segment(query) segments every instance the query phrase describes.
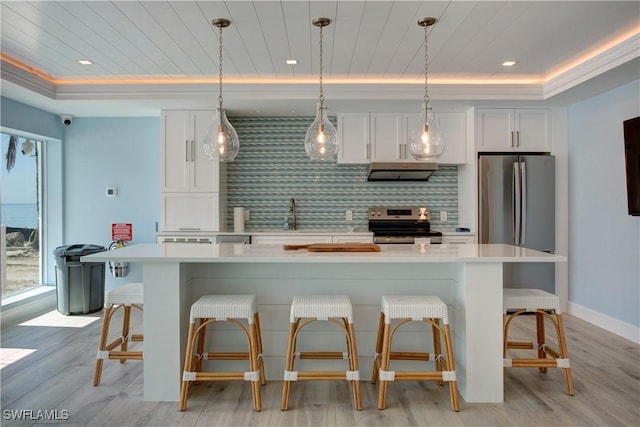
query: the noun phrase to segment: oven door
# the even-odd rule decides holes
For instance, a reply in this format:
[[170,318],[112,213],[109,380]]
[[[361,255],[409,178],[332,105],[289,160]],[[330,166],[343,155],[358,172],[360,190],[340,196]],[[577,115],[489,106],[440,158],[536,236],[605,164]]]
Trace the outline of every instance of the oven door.
[[415,237],[409,236],[380,236],[374,235],[374,243],[379,244],[415,244]]

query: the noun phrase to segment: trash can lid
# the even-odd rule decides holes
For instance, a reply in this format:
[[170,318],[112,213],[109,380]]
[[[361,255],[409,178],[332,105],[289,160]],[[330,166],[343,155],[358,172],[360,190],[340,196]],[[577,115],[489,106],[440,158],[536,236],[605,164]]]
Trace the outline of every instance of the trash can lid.
[[101,246],[92,244],[73,244],[71,245],[66,245],[58,247],[53,251],[55,256],[64,256],[69,255],[80,256],[92,254],[97,252],[101,252],[106,250],[105,246]]

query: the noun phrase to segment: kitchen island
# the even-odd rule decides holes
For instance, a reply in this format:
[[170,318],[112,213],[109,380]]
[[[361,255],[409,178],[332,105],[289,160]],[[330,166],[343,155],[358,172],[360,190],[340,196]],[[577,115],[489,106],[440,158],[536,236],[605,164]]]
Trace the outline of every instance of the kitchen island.
[[[322,253],[303,250],[287,251],[280,245],[200,244],[175,243],[171,244],[142,244],[85,256],[82,261],[99,262],[115,261],[142,263],[144,288],[144,399],[152,401],[178,401],[190,305],[202,294],[254,294],[258,298],[263,338],[265,367],[269,380],[282,380],[289,322],[289,304],[295,294],[332,293],[349,295],[354,306],[355,327],[362,380],[370,378],[381,297],[385,294],[428,294],[440,296],[448,306],[460,393],[466,402],[503,402],[502,310],[503,264],[515,262],[565,262],[566,257],[508,245],[381,245],[381,252]],[[300,341],[300,346],[321,342],[342,343],[342,333],[321,321],[316,329],[311,329],[309,342]],[[410,329],[396,337],[397,345],[414,345],[419,340],[429,343],[424,337],[427,329]],[[223,327],[216,329],[216,338],[241,343],[236,331]]]

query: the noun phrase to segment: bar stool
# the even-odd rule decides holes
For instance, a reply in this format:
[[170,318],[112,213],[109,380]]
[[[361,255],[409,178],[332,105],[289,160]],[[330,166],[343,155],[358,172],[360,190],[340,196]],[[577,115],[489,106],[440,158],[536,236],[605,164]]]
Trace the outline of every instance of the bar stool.
[[[188,389],[191,382],[208,381],[251,381],[252,387],[253,404],[255,411],[261,411],[261,405],[260,384],[266,384],[262,354],[262,341],[256,299],[254,295],[206,295],[199,298],[191,307],[189,328],[179,407],[181,411],[186,410]],[[240,328],[247,338],[248,352],[229,351],[225,352],[204,352],[207,325],[219,321],[228,322]],[[214,371],[202,372],[203,360],[249,360],[249,371],[241,372],[232,372]],[[248,327],[241,320],[246,320]],[[196,320],[200,321],[196,328]]]
[[[378,393],[378,409],[384,409],[386,405],[386,395],[388,382],[397,381],[437,381],[442,385],[445,381],[449,382],[451,406],[454,411],[459,411],[459,402],[453,351],[446,304],[439,297],[419,295],[388,295],[382,297],[381,310],[372,376],[372,383],[380,382]],[[411,321],[427,322],[432,325],[434,353],[422,352],[392,352],[391,347],[393,336],[399,327]],[[389,371],[390,360],[435,361],[435,371]],[[444,339],[446,356],[441,354],[441,334]],[[393,320],[398,320],[392,327]],[[442,319],[443,326],[439,325]]]
[[[107,293],[101,333],[97,353],[93,384],[98,386],[100,383],[104,359],[119,359],[122,364],[128,359],[139,360],[143,359],[143,351],[130,351],[128,348],[129,341],[138,342],[143,342],[143,334],[134,334],[129,336],[131,310],[132,306],[141,311],[143,310],[143,283],[130,283],[121,286]],[[110,322],[115,312],[122,306],[123,310],[122,334],[111,343],[107,344]],[[114,350],[119,346],[119,350]]]
[[[287,410],[291,385],[291,381],[338,380],[346,380],[351,382],[353,395],[353,404],[356,410],[362,410],[362,402],[360,390],[358,363],[355,333],[353,322],[353,309],[349,297],[345,295],[307,295],[303,296],[294,296],[291,306],[289,331],[281,406],[281,410]],[[329,321],[341,327],[345,333],[346,339],[346,352],[322,351],[296,352],[298,334],[304,327],[315,321]],[[295,357],[302,359],[348,359],[348,371],[294,371]]]
[[[568,395],[573,395],[574,391],[561,311],[559,298],[555,295],[540,289],[527,289],[505,288],[503,292],[504,322],[504,342],[503,347],[504,367],[536,367],[544,374],[548,368],[563,368]],[[531,342],[509,341],[508,336],[509,327],[514,319],[524,313],[535,313],[537,340],[537,347]],[[545,331],[545,318],[550,320],[555,328],[558,347],[554,348],[546,342]],[[507,358],[508,349],[537,350],[537,358]]]

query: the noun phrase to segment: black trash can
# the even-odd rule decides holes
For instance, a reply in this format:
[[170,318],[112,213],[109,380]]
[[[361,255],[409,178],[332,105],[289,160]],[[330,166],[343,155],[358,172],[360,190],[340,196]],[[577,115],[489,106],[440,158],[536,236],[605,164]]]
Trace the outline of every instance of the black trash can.
[[85,255],[105,251],[106,247],[89,244],[75,244],[57,247],[54,251],[56,266],[57,310],[65,315],[82,314],[92,313],[101,310],[104,304],[105,262],[81,262],[80,258]]

